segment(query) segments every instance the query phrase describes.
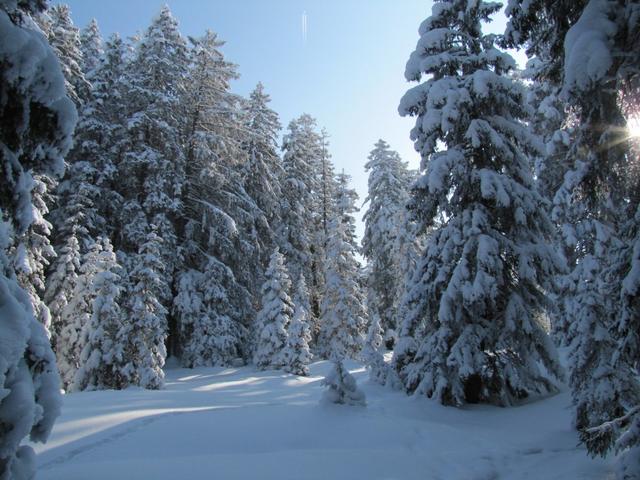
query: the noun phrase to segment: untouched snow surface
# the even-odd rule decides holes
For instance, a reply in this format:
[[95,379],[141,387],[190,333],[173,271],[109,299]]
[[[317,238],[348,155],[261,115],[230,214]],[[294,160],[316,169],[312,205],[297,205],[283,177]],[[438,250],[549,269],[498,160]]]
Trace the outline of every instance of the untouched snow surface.
[[65,396],[64,410],[47,445],[38,445],[39,480],[110,479],[244,479],[455,480],[551,480],[614,479],[611,460],[589,459],[570,426],[570,399],[567,392],[538,402],[512,408],[477,406],[461,409],[443,407],[425,398],[411,398],[369,382],[367,372],[356,362],[345,363],[366,394],[367,407],[318,404],[323,391],[321,380],[331,367],[329,361],[311,364],[311,377],[305,378],[274,371],[258,372],[253,367],[231,368],[167,369],[165,389],[156,392],[137,389],[76,393]]

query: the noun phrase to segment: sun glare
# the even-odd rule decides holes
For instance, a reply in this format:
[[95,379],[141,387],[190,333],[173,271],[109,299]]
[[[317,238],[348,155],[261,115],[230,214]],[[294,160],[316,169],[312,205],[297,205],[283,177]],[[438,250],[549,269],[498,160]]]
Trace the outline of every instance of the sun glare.
[[627,124],[627,128],[629,133],[629,137],[640,139],[640,116],[633,116],[628,119]]

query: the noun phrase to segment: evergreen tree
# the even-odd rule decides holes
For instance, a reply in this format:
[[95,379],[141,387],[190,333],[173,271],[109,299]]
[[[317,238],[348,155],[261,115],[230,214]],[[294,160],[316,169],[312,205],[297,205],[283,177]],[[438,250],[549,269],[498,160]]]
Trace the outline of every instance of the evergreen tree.
[[398,291],[403,283],[404,271],[400,270],[400,253],[396,250],[401,228],[405,227],[401,222],[404,218],[402,213],[408,200],[409,177],[406,166],[396,152],[390,150],[386,142],[379,140],[369,155],[365,168],[369,173],[369,192],[365,202],[370,204],[364,215],[365,231],[362,241],[363,253],[369,264],[368,284],[370,301],[368,305],[370,312],[374,312],[380,321],[384,337],[390,347],[392,347],[396,329]]
[[506,75],[515,65],[511,57],[494,48],[494,36],[481,33],[481,24],[500,8],[499,4],[456,0],[434,3],[432,14],[421,26],[418,45],[407,64],[406,79],[418,82],[424,74],[428,79],[407,92],[400,103],[401,114],[418,116],[412,135],[416,149],[421,155],[424,174],[413,187],[410,206],[423,231],[444,220],[430,235],[407,296],[407,309],[393,361],[407,391],[438,398],[443,404],[460,405],[466,402],[487,402],[506,406],[531,394],[543,394],[557,390],[553,378],[561,375],[559,364],[541,318],[547,303],[544,292],[562,263],[548,243],[553,230],[539,194],[535,191],[527,156],[536,146],[526,127],[523,88]]
[[333,360],[331,370],[323,380],[322,385],[327,387],[321,399],[321,403],[326,404],[343,404],[353,406],[366,406],[366,401],[364,393],[358,387],[354,378],[344,366],[341,360]]
[[33,202],[34,178],[39,176],[51,178],[63,171],[63,157],[69,149],[76,116],[72,102],[65,95],[64,80],[54,53],[40,33],[34,29],[31,16],[43,12],[44,2],[32,0],[18,2],[0,2],[0,36],[6,41],[0,42],[0,114],[0,168],[3,186],[0,190],[0,309],[4,312],[0,316],[0,390],[2,394],[0,400],[0,477],[7,479],[33,478],[35,471],[35,456],[32,447],[20,444],[27,435],[32,442],[45,442],[60,411],[59,379],[55,361],[44,326],[35,318],[28,293],[18,284],[13,258],[17,240],[28,232],[38,214]]
[[[394,250],[397,258],[396,262],[400,273],[400,277],[396,282],[397,289],[395,295],[396,313],[399,325],[406,316],[407,310],[406,299],[411,280],[419,262],[425,246],[425,239],[428,234],[420,233],[418,224],[412,216],[410,211],[406,207],[398,212],[398,220],[399,227],[395,241]],[[394,343],[397,341],[397,330],[393,339]],[[386,338],[387,346],[390,339]],[[429,230],[433,230],[432,226]],[[415,174],[418,172],[411,172]]]
[[31,301],[31,305],[37,319],[49,330],[51,326],[51,321],[49,308],[41,299],[45,293],[45,273],[47,268],[56,255],[50,241],[52,225],[43,217],[49,212],[47,204],[50,200],[49,190],[55,181],[47,175],[34,175],[31,193],[33,219],[27,231],[15,240],[14,260],[18,283],[28,292]]
[[[325,271],[324,266],[327,259],[327,246],[330,233],[330,223],[335,213],[335,198],[338,187],[329,149],[328,135],[325,129],[321,129],[316,158],[311,158],[311,164],[316,178],[317,190],[312,192],[312,205],[311,209],[313,222],[312,223],[310,254],[311,254],[312,289],[315,293],[313,300],[313,312],[315,317],[319,317],[322,298],[322,293],[325,289]],[[313,330],[318,331],[319,327],[316,322]]]
[[304,277],[301,275],[298,280],[296,291],[293,298],[294,309],[291,321],[287,331],[287,341],[283,354],[284,370],[293,374],[307,376],[309,373],[308,365],[313,357],[308,346],[311,340],[311,334],[309,326],[309,296]]
[[[86,343],[89,332],[84,333],[89,327],[92,316],[92,311],[95,294],[93,287],[97,275],[102,271],[105,260],[101,258],[103,249],[102,242],[94,242],[88,246],[88,251],[78,260],[80,254],[75,235],[69,238],[69,248],[68,257],[70,273],[76,268],[75,262],[78,261],[77,271],[79,275],[74,280],[73,275],[66,279],[67,283],[60,286],[72,288],[65,304],[54,318],[54,342],[56,355],[64,388],[68,389],[73,387],[77,372],[81,365],[81,355]],[[65,265],[60,262],[57,267]],[[60,294],[66,293],[62,289]]]
[[330,222],[330,234],[327,247],[327,260],[325,266],[325,290],[321,308],[321,328],[318,343],[321,354],[327,358],[355,358],[360,351],[366,322],[366,314],[364,304],[364,297],[358,279],[360,267],[356,257],[358,251],[355,235],[355,220],[353,216],[357,195],[354,190],[348,188],[349,177],[343,173],[338,176],[338,188],[335,203],[335,216]]
[[[632,1],[610,2],[595,0],[556,3],[541,0],[529,3],[514,1],[507,12],[511,17],[506,37],[511,47],[528,42],[528,50],[539,56],[545,66],[538,75],[560,90],[560,98],[567,103],[575,118],[574,136],[564,158],[569,169],[555,197],[554,214],[560,224],[564,240],[569,246],[572,271],[568,278],[563,323],[570,326],[571,354],[571,386],[576,410],[575,423],[592,454],[604,454],[627,434],[634,405],[638,404],[640,386],[632,373],[637,367],[637,357],[631,360],[622,353],[627,339],[636,337],[637,333],[626,329],[626,278],[633,269],[633,236],[637,198],[637,184],[628,173],[631,148],[627,138],[624,98],[637,82],[639,55],[635,46],[638,35],[638,4]],[[600,436],[599,424],[619,426]],[[623,442],[627,448],[635,444]],[[621,425],[616,419],[626,419]]]
[[291,287],[291,281],[284,262],[284,256],[276,249],[272,255],[265,276],[266,280],[262,288],[262,308],[258,314],[257,321],[259,328],[259,335],[254,356],[254,363],[259,369],[279,368],[284,365],[283,351],[287,342],[287,330],[294,312],[293,305],[288,293]]
[[388,368],[380,349],[383,344],[382,328],[378,316],[370,311],[369,314],[370,322],[362,353],[362,357],[366,365],[369,372],[369,379],[375,382],[384,385],[388,374]]
[[[193,40],[191,54],[192,88],[186,97],[187,139],[187,182],[183,193],[182,243],[187,269],[180,273],[184,301],[188,295],[188,284],[195,284],[204,302],[200,308],[209,313],[194,322],[191,306],[181,301],[176,303],[177,323],[172,329],[178,329],[183,343],[187,346],[182,359],[184,365],[211,364],[225,364],[247,351],[239,346],[245,342],[247,329],[255,317],[256,293],[262,273],[260,242],[256,222],[262,215],[259,208],[243,187],[242,166],[246,164],[246,152],[242,149],[239,98],[229,92],[229,82],[237,76],[235,65],[226,61],[218,48],[223,44],[210,30],[202,39]],[[213,331],[226,332],[224,341],[202,338]],[[207,351],[211,354],[210,358],[203,357]],[[183,275],[193,275],[192,281]]]
[[[319,200],[319,205],[317,209],[317,213],[320,225],[317,227],[319,237],[316,241],[317,245],[325,246],[329,235],[329,224],[334,213],[333,209],[335,196],[337,187],[335,177],[334,167],[331,161],[331,157],[329,150],[328,134],[324,128],[321,131],[320,143],[319,172],[319,190],[318,194]],[[320,258],[324,263],[324,257]]]
[[248,334],[244,325],[236,320],[242,316],[236,305],[242,305],[243,299],[246,295],[246,291],[238,286],[231,270],[225,265],[211,257],[203,272],[195,270],[188,270],[181,273],[178,282],[178,293],[174,301],[175,310],[180,319],[180,357],[182,365],[190,368],[201,366],[226,366],[233,365],[245,356]]
[[291,274],[295,279],[302,273],[309,281],[311,313],[317,316],[320,294],[317,289],[318,279],[317,265],[311,246],[315,236],[315,226],[317,197],[315,195],[319,190],[317,165],[321,152],[320,136],[315,130],[317,122],[310,116],[306,114],[290,122],[288,132],[284,137],[282,148],[284,152],[283,159],[284,176],[281,181],[283,191],[282,200],[282,220],[279,235],[283,253],[286,257]]
[[59,60],[66,83],[67,95],[79,106],[87,99],[91,87],[85,78],[81,67],[83,61],[79,29],[73,23],[69,6],[64,4],[59,4],[54,6],[43,15],[38,17],[38,22],[46,35]]
[[259,83],[251,93],[244,109],[245,124],[248,138],[242,147],[247,153],[247,162],[243,169],[243,185],[246,192],[255,202],[261,213],[260,217],[257,222],[260,246],[263,253],[262,264],[264,268],[268,262],[269,253],[275,247],[277,239],[275,229],[280,222],[280,204],[282,193],[280,182],[282,175],[282,163],[277,152],[277,140],[281,127],[276,113],[269,108],[270,97],[264,91],[263,85]]
[[68,240],[65,246],[61,248],[59,252],[55,270],[53,270],[47,279],[47,282],[44,300],[50,311],[51,317],[51,327],[52,343],[54,346],[54,351],[57,351],[56,343],[62,326],[62,317],[63,313],[73,298],[73,294],[75,290],[80,269],[81,257],[78,241],[75,235],[71,235]]
[[[118,190],[123,198],[120,221],[123,237],[119,247],[126,252],[134,254],[146,240],[147,233],[153,224],[157,229],[158,235],[163,239],[161,257],[167,277],[172,280],[175,266],[179,259],[177,252],[177,220],[182,208],[181,198],[185,180],[185,157],[181,139],[182,113],[180,102],[183,95],[188,65],[186,42],[177,29],[177,23],[166,5],[147,29],[136,48],[134,57],[123,78],[126,109],[127,140],[122,146],[124,153],[118,169]],[[169,299],[162,297],[161,302],[167,307]]]
[[106,219],[101,235],[107,234],[114,242],[114,246],[119,247],[123,241],[116,234],[133,227],[129,224],[118,228],[117,220],[122,210],[124,192],[120,192],[118,172],[122,170],[121,162],[127,149],[127,127],[126,123],[127,107],[126,103],[127,93],[126,73],[128,66],[127,47],[118,34],[112,34],[104,45],[104,52],[99,63],[89,76],[92,84],[91,99],[83,111],[82,128],[78,129],[76,136],[82,138],[84,148],[79,148],[78,160],[90,162],[95,168],[94,184],[97,189],[90,193],[98,194],[94,201],[95,214],[90,210],[88,218],[94,218],[93,224],[100,227],[102,218]]
[[163,368],[167,355],[165,343],[167,332],[167,310],[160,300],[170,296],[165,267],[161,254],[163,241],[152,227],[133,262],[134,267],[129,274],[128,285],[129,299],[126,306],[127,321],[118,335],[124,358],[128,363],[124,369],[129,382],[147,389],[158,389],[163,386],[164,378]]
[[124,389],[131,383],[126,371],[129,359],[123,348],[127,339],[123,334],[123,321],[119,300],[121,293],[120,278],[115,272],[118,266],[111,244],[105,237],[95,242],[86,258],[86,262],[83,266],[86,274],[90,272],[91,280],[84,287],[83,293],[91,298],[90,312],[86,314],[86,320],[83,325],[79,342],[81,346],[74,375],[72,388],[75,390]]
[[80,33],[80,48],[82,55],[81,69],[87,81],[93,84],[94,73],[100,64],[104,53],[103,46],[103,40],[100,33],[97,21],[93,18],[88,25]]
[[[86,75],[92,82],[91,94],[80,110],[80,117],[75,133],[74,147],[67,157],[68,165],[64,179],[56,188],[57,204],[50,217],[56,229],[55,247],[57,251],[64,247],[71,236],[75,236],[79,242],[81,252],[85,252],[98,236],[110,236],[114,226],[112,218],[118,210],[119,199],[114,190],[114,177],[118,153],[118,146],[123,140],[124,133],[121,100],[122,87],[119,83],[123,73],[122,42],[115,35],[107,44],[107,51],[104,57],[93,59],[100,62]],[[93,32],[91,42],[100,43],[99,32]],[[57,270],[57,260],[51,270]]]
[[[54,343],[60,364],[65,386],[70,384],[75,373],[79,351],[68,357],[68,341],[74,344],[79,339],[82,323],[78,323],[78,315],[90,314],[91,301],[84,298],[90,282],[85,282],[76,290],[76,273],[80,269],[82,254],[89,252],[95,238],[111,235],[114,222],[110,220],[118,209],[119,199],[113,188],[117,144],[123,133],[122,122],[116,110],[119,94],[118,82],[122,74],[122,42],[115,36],[107,45],[107,54],[93,71],[91,99],[82,107],[80,119],[76,129],[75,146],[69,154],[69,163],[65,176],[56,189],[57,203],[50,216],[56,232],[54,243],[57,256],[49,270],[45,297],[51,309],[54,337],[65,333],[58,345],[58,339],[54,338]],[[65,314],[66,307],[70,303],[76,304]],[[68,340],[67,335],[74,339]]]

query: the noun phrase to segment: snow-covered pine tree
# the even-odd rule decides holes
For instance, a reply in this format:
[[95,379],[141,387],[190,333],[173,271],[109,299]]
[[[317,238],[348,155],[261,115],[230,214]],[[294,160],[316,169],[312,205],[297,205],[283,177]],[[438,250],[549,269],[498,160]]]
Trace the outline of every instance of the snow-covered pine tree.
[[[223,43],[210,30],[203,38],[192,39],[191,60],[191,87],[185,101],[187,124],[186,133],[187,181],[183,193],[182,244],[186,268],[179,275],[178,296],[184,299],[175,301],[177,320],[171,331],[178,331],[182,343],[186,346],[182,360],[184,365],[228,364],[238,353],[247,354],[240,346],[246,341],[246,330],[255,318],[255,304],[263,267],[256,223],[263,213],[243,187],[242,166],[246,164],[246,153],[242,148],[243,134],[238,97],[230,93],[229,81],[237,76],[235,64],[225,61],[219,48]],[[199,308],[208,313],[196,320],[191,307],[183,302],[189,295],[190,285],[195,285],[204,303]],[[224,341],[219,345],[217,339],[203,337],[215,331],[226,332]],[[190,280],[184,276],[193,275]]]
[[[187,46],[168,7],[164,6],[153,20],[136,46],[134,57],[125,70],[123,78],[124,102],[126,109],[127,139],[121,147],[124,154],[119,165],[117,182],[118,192],[123,198],[119,221],[122,238],[118,248],[134,255],[145,241],[152,224],[157,228],[157,234],[163,239],[161,255],[168,283],[172,282],[175,266],[181,257],[177,248],[177,223],[182,211],[182,192],[185,181],[185,156],[182,141],[183,113],[180,102],[184,94],[185,80],[188,70]],[[160,300],[166,307],[170,299],[164,298]]]
[[380,324],[380,320],[376,313],[369,310],[369,316],[370,322],[361,355],[366,365],[369,372],[369,377],[372,381],[383,385],[385,384],[389,369],[380,350],[383,344],[382,328]]
[[[311,281],[312,291],[317,292],[312,300],[314,317],[318,318],[320,305],[322,301],[321,296],[325,289],[324,266],[326,262],[326,249],[330,232],[330,222],[334,215],[334,205],[337,186],[334,168],[329,151],[329,135],[323,127],[320,133],[317,158],[310,162],[315,172],[317,187],[317,191],[312,192],[312,212],[313,224],[311,236],[312,240],[310,249],[311,257],[311,270],[313,274]],[[319,327],[316,320],[313,330],[317,331]]]
[[[72,302],[83,302],[84,288],[75,294],[76,282],[74,273],[80,268],[82,254],[87,252],[97,236],[109,236],[112,232],[112,227],[107,220],[118,210],[118,198],[113,188],[118,139],[122,140],[122,110],[117,111],[121,89],[117,86],[122,73],[122,42],[116,36],[107,43],[106,54],[90,78],[93,86],[90,99],[82,108],[80,121],[76,129],[75,148],[69,153],[70,161],[65,176],[56,189],[57,203],[50,216],[56,232],[54,243],[57,256],[49,270],[46,287],[45,298],[51,310],[51,318],[55,349],[59,360],[67,355],[60,353],[67,348],[57,344],[56,336],[69,327],[69,318],[76,315],[73,310],[63,317],[66,305]],[[62,361],[61,368],[65,384],[69,385],[68,369],[63,366],[71,363]],[[90,302],[77,312],[89,312]],[[73,327],[74,336],[78,336],[80,330]]]
[[248,336],[247,329],[237,319],[243,316],[237,306],[247,304],[247,291],[239,286],[231,270],[225,264],[210,256],[209,261],[202,272],[192,269],[181,272],[178,281],[178,293],[174,301],[174,309],[179,318],[179,354],[182,365],[189,368],[201,366],[229,366],[246,357],[248,348],[246,344]]
[[72,301],[77,282],[80,269],[81,259],[80,247],[77,239],[73,233],[68,239],[66,244],[60,248],[54,270],[50,274],[47,279],[46,289],[44,297],[44,302],[48,306],[51,317],[51,339],[54,346],[54,351],[57,351],[56,342],[62,326],[61,318],[68,304]]
[[334,200],[337,187],[335,177],[334,165],[331,160],[331,156],[329,152],[329,135],[324,127],[320,134],[320,142],[319,173],[318,210],[317,214],[320,220],[318,229],[320,233],[320,244],[325,247],[329,234],[329,224],[334,212]]
[[[73,389],[77,372],[81,365],[81,354],[86,344],[88,335],[83,334],[91,321],[95,296],[95,291],[93,287],[96,277],[100,273],[104,263],[102,256],[103,248],[103,242],[95,241],[88,246],[85,254],[80,256],[79,246],[75,240],[75,236],[70,236],[69,244],[68,260],[70,264],[65,266],[60,261],[57,267],[66,267],[70,274],[65,283],[61,285],[60,293],[63,297],[64,305],[54,317],[53,329],[54,335],[53,342],[64,389]],[[78,262],[77,271],[78,275],[75,279],[72,270],[77,267],[74,262]],[[72,288],[66,296],[65,288]],[[55,285],[50,284],[53,293]]]
[[284,366],[284,370],[293,374],[307,376],[309,373],[308,365],[313,357],[308,346],[311,340],[311,333],[309,323],[310,316],[309,295],[304,276],[301,274],[296,284],[296,289],[293,298],[294,309],[291,320],[287,330],[287,338],[286,345],[282,353]]
[[104,53],[103,44],[104,43],[96,20],[92,19],[89,23],[80,33],[80,48],[82,55],[82,61],[80,65],[82,72],[91,85],[93,82],[94,73],[100,64]]
[[243,185],[246,192],[254,201],[260,210],[261,216],[256,222],[262,254],[262,263],[264,268],[268,263],[270,254],[277,242],[275,228],[280,224],[280,205],[282,193],[280,182],[282,175],[282,162],[277,151],[277,141],[281,127],[277,115],[268,105],[270,98],[265,92],[262,84],[258,83],[244,106],[244,122],[247,138],[243,144],[243,148],[247,153],[247,161],[243,169]]
[[364,297],[359,281],[360,265],[356,257],[358,250],[355,234],[355,219],[352,214],[356,211],[355,203],[358,197],[355,191],[349,188],[349,176],[341,172],[337,178],[337,191],[335,201],[335,215],[330,221],[325,268],[325,290],[321,306],[320,331],[318,342],[318,349],[325,358],[356,358],[361,349],[362,342],[366,327],[366,313],[364,303]]
[[33,219],[28,230],[15,239],[14,260],[18,283],[28,292],[33,310],[38,320],[49,330],[51,326],[50,312],[47,305],[41,300],[45,293],[45,273],[47,268],[56,255],[50,241],[52,225],[44,217],[49,212],[47,204],[51,202],[50,188],[56,183],[52,177],[45,175],[34,175],[31,189],[32,211]]
[[[572,163],[565,152],[572,141],[572,126],[576,123],[575,114],[568,109],[565,101],[560,98],[564,65],[564,38],[569,27],[576,22],[587,0],[579,0],[574,2],[541,0],[526,1],[510,0],[505,10],[509,20],[502,42],[505,46],[513,48],[524,46],[529,59],[525,74],[532,82],[529,92],[529,101],[533,109],[533,115],[530,121],[533,130],[545,143],[547,149],[533,154],[537,190],[547,199],[552,200],[554,204],[550,218],[557,224],[558,230],[554,241],[565,255],[567,263],[570,267],[574,265],[581,250],[576,244],[572,228],[565,228],[569,223],[567,217],[570,213],[565,210],[561,187]],[[555,299],[549,313],[555,340],[563,345],[569,343],[568,334],[569,326],[566,310],[571,308],[570,292],[575,286],[569,276],[561,275],[556,278],[556,284],[548,293]]]
[[[634,373],[637,368],[637,357],[631,360],[619,353],[627,337],[638,334],[619,329],[625,308],[625,278],[632,269],[633,227],[637,205],[637,184],[629,174],[630,145],[626,136],[626,119],[622,101],[628,89],[637,83],[639,55],[635,46],[638,37],[640,8],[634,1],[610,2],[602,0],[585,0],[578,2],[513,1],[507,13],[511,16],[506,38],[512,46],[528,42],[528,48],[548,65],[543,77],[562,89],[560,95],[575,115],[575,132],[564,161],[571,167],[556,195],[554,211],[566,243],[574,249],[564,311],[566,324],[570,325],[571,355],[571,384],[575,407],[575,423],[592,454],[606,454],[630,423],[629,414],[639,402],[640,386]],[[627,417],[626,424],[604,435],[594,434],[602,423]]]
[[124,321],[120,307],[121,279],[115,272],[119,267],[112,247],[108,239],[100,238],[90,247],[90,251],[86,256],[85,274],[92,275],[85,285],[82,293],[91,301],[90,310],[86,315],[86,321],[82,326],[79,341],[81,348],[77,360],[77,369],[74,373],[71,389],[78,390],[123,389],[131,384],[128,368],[129,359],[124,349],[127,338],[122,328]]
[[400,270],[400,253],[396,251],[398,237],[404,225],[400,223],[404,218],[403,213],[408,199],[409,179],[406,164],[402,162],[397,152],[390,150],[389,145],[383,140],[379,140],[369,155],[365,170],[369,172],[368,195],[365,201],[369,206],[363,217],[365,224],[365,230],[362,242],[362,252],[368,263],[369,314],[375,313],[383,330],[383,336],[388,346],[392,347],[397,325],[397,293],[404,281],[405,271]]
[[288,127],[288,131],[283,140],[283,177],[280,182],[282,187],[282,218],[279,235],[282,252],[286,257],[289,270],[293,278],[297,278],[302,273],[309,282],[310,302],[312,315],[317,316],[321,292],[317,291],[318,272],[314,268],[315,263],[311,245],[316,236],[315,223],[317,216],[316,207],[318,203],[317,192],[319,191],[318,162],[322,151],[321,138],[316,131],[316,121],[309,114],[305,114],[291,121]]
[[271,257],[268,269],[265,274],[265,282],[262,288],[262,307],[257,317],[258,335],[254,356],[254,363],[259,369],[279,368],[284,365],[283,351],[286,347],[287,337],[287,330],[294,312],[292,302],[289,296],[291,281],[285,263],[285,258],[276,248]]
[[366,401],[364,393],[357,385],[356,380],[344,366],[342,360],[336,359],[332,361],[332,368],[322,382],[322,385],[327,387],[321,398],[321,404],[343,404],[353,406],[366,406]]
[[[640,286],[640,201],[636,195],[634,201],[637,206],[636,214],[623,225],[621,237],[624,245],[613,263],[615,272],[615,266],[622,269],[617,272],[623,279],[620,294],[621,306],[616,331],[616,337],[619,341],[616,353],[617,363],[634,367],[637,373],[640,355]],[[620,464],[620,477],[624,479],[634,479],[634,475],[638,476],[640,461],[640,403],[637,399],[635,405],[627,405],[627,410],[622,418],[613,420],[616,424],[614,449],[618,453],[622,453]],[[590,451],[601,451],[612,443],[608,441],[601,442],[597,435],[587,431],[583,438]]]
[[[406,206],[402,210],[398,212],[399,219],[398,220],[399,228],[395,241],[394,250],[397,257],[396,261],[401,277],[396,283],[397,287],[395,295],[396,314],[399,326],[406,315],[406,301],[408,289],[411,284],[411,280],[419,262],[425,246],[425,241],[427,234],[420,232],[418,224]],[[410,171],[410,186],[414,182],[417,177],[417,171]],[[398,332],[396,330],[395,334],[394,343],[397,341],[397,336]]]
[[37,17],[37,21],[49,40],[51,46],[58,57],[66,83],[67,94],[78,107],[88,98],[90,86],[85,78],[81,67],[83,62],[79,29],[73,23],[69,6],[64,4],[57,4],[43,14]]
[[[592,441],[586,431],[604,422],[625,416],[635,406],[640,405],[640,383],[637,378],[638,359],[615,354],[628,335],[637,336],[637,331],[622,332],[617,329],[625,309],[624,280],[632,261],[632,256],[616,256],[636,240],[631,235],[625,239],[624,230],[633,231],[637,204],[630,203],[638,183],[630,183],[626,173],[631,150],[626,134],[626,120],[619,101],[620,92],[633,76],[638,77],[638,66],[628,63],[635,48],[627,44],[636,42],[640,29],[637,20],[640,10],[635,2],[610,3],[598,0],[591,0],[586,4],[578,20],[566,33],[565,42],[563,97],[576,108],[579,122],[575,138],[568,153],[574,166],[564,185],[566,204],[565,212],[579,212],[579,217],[569,217],[570,224],[577,226],[575,233],[586,256],[579,260],[573,274],[577,292],[586,284],[587,296],[573,296],[574,310],[569,312],[568,324],[576,324],[577,331],[572,343],[571,385],[576,412],[575,422],[591,453],[605,454],[611,446],[616,436],[603,441]],[[593,283],[584,274],[594,261],[598,261]],[[597,54],[599,61],[591,67],[585,66],[585,60]],[[596,306],[593,301],[599,294],[604,301]]]
[[[95,184],[99,173],[93,157],[94,151],[89,146],[96,147],[100,144],[84,129],[86,119],[91,123],[96,123],[94,118],[88,118],[81,115],[76,130],[75,142],[76,147],[69,153],[70,161],[63,179],[56,188],[57,203],[50,216],[55,229],[55,247],[58,252],[67,242],[71,236],[75,236],[79,243],[81,252],[85,253],[98,235],[105,234],[106,226],[106,219],[98,212],[97,205],[101,198],[102,190]],[[55,271],[60,260],[55,259],[51,270]]]
[[500,4],[454,0],[435,2],[431,16],[420,25],[420,39],[407,64],[405,75],[409,81],[420,81],[424,74],[427,79],[407,92],[399,105],[400,114],[418,116],[411,136],[421,157],[424,174],[413,187],[410,206],[423,231],[441,219],[445,220],[430,235],[407,297],[408,308],[394,355],[395,366],[408,392],[428,395],[449,406],[478,401],[507,406],[524,397],[556,391],[555,378],[562,375],[556,354],[541,318],[547,302],[544,291],[562,263],[548,243],[553,227],[545,213],[543,200],[535,190],[527,155],[535,144],[525,125],[524,88],[506,75],[516,65],[510,56],[495,49],[493,35],[482,35],[481,24],[499,10]]
[[119,342],[118,349],[122,349],[122,354],[128,363],[124,368],[117,366],[124,372],[129,382],[147,389],[160,389],[164,382],[163,368],[167,355],[165,343],[167,335],[167,310],[160,301],[170,297],[170,287],[167,281],[166,268],[162,257],[163,241],[152,227],[133,261],[134,268],[129,272],[128,285],[128,298],[125,309],[127,320],[116,335]]
[[0,2],[0,85],[0,121],[4,127],[0,131],[0,168],[3,186],[0,192],[0,335],[0,389],[3,393],[0,399],[0,477],[7,479],[33,478],[35,471],[35,456],[32,448],[21,444],[27,435],[32,442],[45,442],[60,410],[59,378],[54,358],[44,326],[36,320],[28,294],[17,282],[13,258],[16,239],[26,233],[34,221],[33,178],[39,175],[48,177],[61,174],[63,169],[63,157],[69,149],[76,117],[72,102],[66,97],[62,73],[52,50],[35,26],[31,17],[44,11],[44,2],[32,0],[18,2]]
[[[538,71],[544,71],[544,62],[534,58],[528,64],[524,74],[531,82],[528,91],[528,103],[530,107],[530,124],[533,131],[540,138],[544,145],[540,152],[534,155],[532,160],[537,191],[548,201],[550,218],[555,222],[561,223],[557,210],[551,208],[557,191],[561,186],[569,169],[566,152],[571,142],[573,125],[571,125],[574,115],[567,114],[559,94],[560,87],[543,78],[538,78]],[[567,318],[565,311],[567,301],[570,297],[569,292],[571,283],[564,274],[557,277],[552,284],[553,288],[548,293],[552,301],[548,313],[553,337],[557,345],[569,345],[569,326],[566,322]],[[575,243],[563,241],[560,225],[556,224],[554,240],[556,250],[563,252],[568,265],[575,264],[576,256]]]
[[[90,162],[96,169],[95,185],[99,196],[93,200],[96,213],[94,224],[98,225],[100,218],[107,219],[104,231],[114,242],[114,246],[119,247],[120,241],[116,221],[122,209],[123,197],[118,188],[118,172],[122,158],[126,149],[127,136],[126,113],[127,115],[125,73],[128,67],[127,47],[118,34],[112,34],[104,44],[104,51],[97,66],[87,74],[92,86],[91,99],[82,111],[81,128],[77,129],[77,136],[81,136],[86,143],[85,148],[79,148],[78,160]],[[129,224],[126,228],[133,228]]]

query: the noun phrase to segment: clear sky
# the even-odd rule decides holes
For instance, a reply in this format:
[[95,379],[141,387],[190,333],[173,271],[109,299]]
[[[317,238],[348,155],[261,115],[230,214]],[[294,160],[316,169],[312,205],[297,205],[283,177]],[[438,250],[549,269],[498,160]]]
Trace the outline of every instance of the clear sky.
[[[398,117],[397,108],[400,98],[410,85],[403,79],[404,66],[418,39],[417,27],[430,14],[431,1],[421,0],[87,0],[67,0],[75,24],[82,29],[92,17],[97,19],[104,37],[115,31],[126,37],[144,31],[163,4],[168,4],[179,23],[180,31],[186,36],[200,36],[209,28],[227,43],[222,50],[228,60],[238,64],[241,78],[231,86],[235,92],[246,96],[260,80],[272,99],[271,107],[277,112],[284,127],[302,113],[309,113],[317,119],[319,126],[327,128],[336,171],[344,170],[353,177],[353,184],[363,201],[366,195],[367,179],[364,168],[368,153],[379,138],[386,140],[412,168],[417,168],[419,159],[408,137],[414,119]],[[494,27],[497,32],[504,28],[504,19],[499,19]]]

